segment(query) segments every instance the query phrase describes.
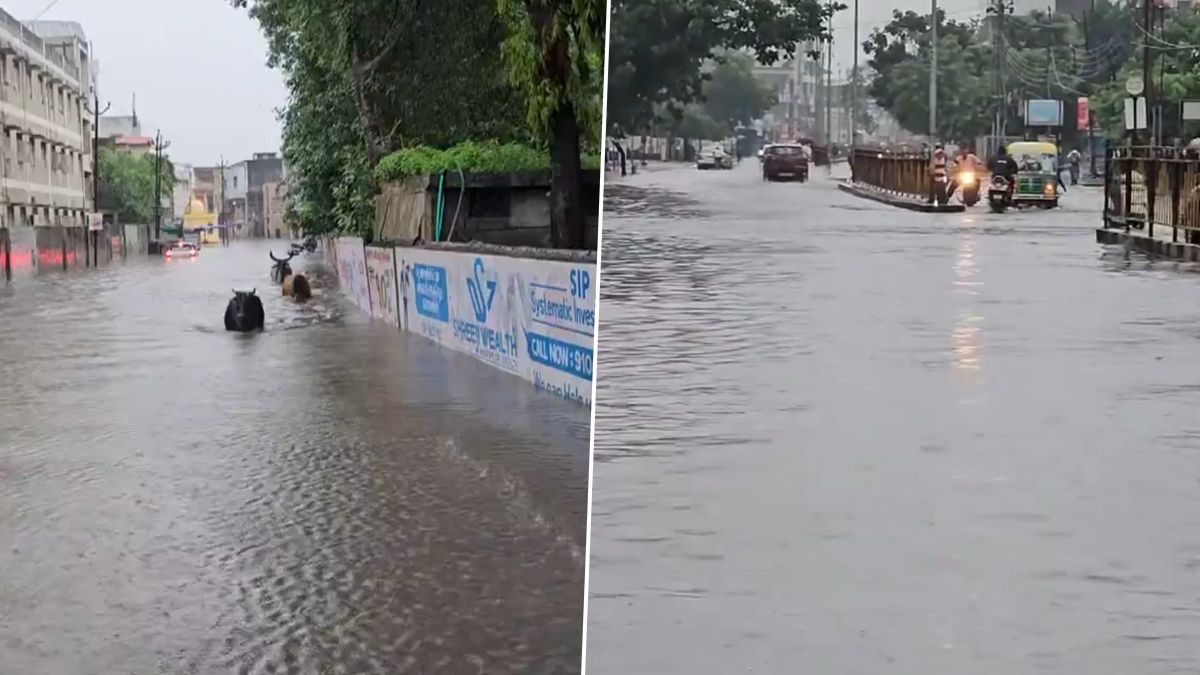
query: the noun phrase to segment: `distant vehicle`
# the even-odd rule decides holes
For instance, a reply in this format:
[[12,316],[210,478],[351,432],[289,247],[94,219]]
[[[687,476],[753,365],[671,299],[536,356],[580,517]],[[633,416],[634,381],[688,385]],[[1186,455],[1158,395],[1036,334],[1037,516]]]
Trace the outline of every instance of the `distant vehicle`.
[[197,256],[199,248],[191,242],[181,240],[174,243],[171,247],[167,248],[164,254],[167,259],[188,257],[193,258]]
[[764,150],[762,169],[763,180],[768,181],[790,180],[802,182],[807,182],[809,175],[809,166],[810,158],[807,149],[798,143],[768,145]]
[[723,169],[733,169],[733,159],[719,147],[714,149],[703,151],[697,160],[696,166],[698,170]]

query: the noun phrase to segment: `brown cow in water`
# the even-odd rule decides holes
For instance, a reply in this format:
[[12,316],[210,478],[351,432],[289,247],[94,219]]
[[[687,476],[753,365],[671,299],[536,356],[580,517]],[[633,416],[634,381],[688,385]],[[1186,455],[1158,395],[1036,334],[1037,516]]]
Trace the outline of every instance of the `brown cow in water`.
[[312,295],[311,287],[305,275],[301,274],[295,274],[284,277],[282,285],[282,295],[294,297],[298,301],[305,301],[311,299]]

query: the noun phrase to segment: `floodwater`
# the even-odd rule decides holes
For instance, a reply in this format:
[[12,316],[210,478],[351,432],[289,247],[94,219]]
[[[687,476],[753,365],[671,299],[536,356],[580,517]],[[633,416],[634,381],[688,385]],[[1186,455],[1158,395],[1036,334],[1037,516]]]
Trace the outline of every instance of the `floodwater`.
[[732,172],[698,172],[688,167],[653,170],[608,185],[605,220],[587,661],[589,675],[660,673],[982,674],[1041,673],[1200,673],[1200,382],[1193,364],[1200,349],[1200,269],[1099,247],[1094,239],[1102,198],[1098,189],[1073,189],[1058,212],[926,215],[897,210],[840,193],[819,169],[809,185],[762,183],[752,160]]
[[[206,248],[196,260],[137,259],[104,270],[50,274],[0,291],[0,363],[0,673],[549,673],[578,672],[581,647],[589,412],[472,360],[369,320],[326,287],[304,308],[281,297],[269,281],[268,243]],[[253,336],[225,333],[221,319],[231,288],[255,288],[266,299],[267,331]]]

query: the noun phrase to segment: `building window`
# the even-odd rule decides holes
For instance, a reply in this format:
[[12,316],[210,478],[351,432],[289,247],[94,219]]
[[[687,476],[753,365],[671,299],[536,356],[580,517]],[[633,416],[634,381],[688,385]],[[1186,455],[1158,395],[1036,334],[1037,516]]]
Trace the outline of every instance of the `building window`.
[[233,187],[236,189],[238,186],[238,177],[234,175],[233,180]]

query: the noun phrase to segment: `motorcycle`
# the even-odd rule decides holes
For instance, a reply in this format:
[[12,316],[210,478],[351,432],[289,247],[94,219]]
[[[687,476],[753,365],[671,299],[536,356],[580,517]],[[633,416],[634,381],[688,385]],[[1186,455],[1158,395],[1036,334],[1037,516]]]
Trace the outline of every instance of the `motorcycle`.
[[961,190],[961,202],[968,207],[974,206],[980,200],[980,188],[977,176],[974,171],[970,170],[959,171],[955,181]]
[[1000,175],[992,176],[988,192],[988,203],[991,210],[996,213],[1004,213],[1012,204],[1012,198],[1013,182],[1004,176]]

